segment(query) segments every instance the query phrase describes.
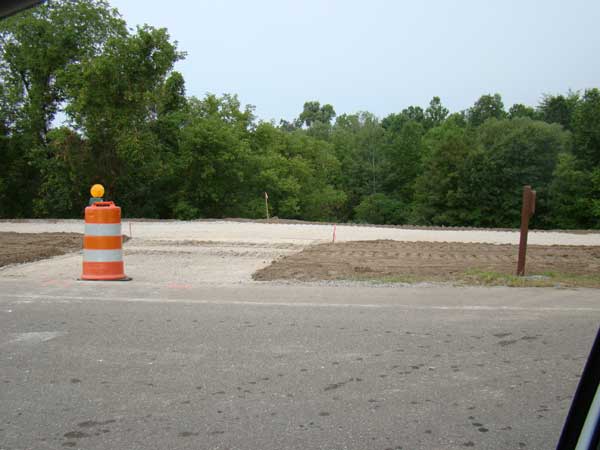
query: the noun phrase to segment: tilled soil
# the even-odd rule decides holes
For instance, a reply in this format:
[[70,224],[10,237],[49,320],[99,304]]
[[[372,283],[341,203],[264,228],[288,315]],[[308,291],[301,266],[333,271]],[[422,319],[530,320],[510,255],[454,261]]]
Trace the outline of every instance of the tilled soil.
[[[470,243],[405,242],[386,240],[378,241],[360,241],[318,245],[309,247],[298,253],[287,256],[256,272],[253,277],[257,280],[277,280],[286,279],[308,281],[370,278],[370,279],[412,276],[419,276],[437,279],[455,279],[469,270],[490,271],[506,274],[514,274],[519,246]],[[600,246],[546,246],[532,245],[528,246],[526,272],[530,274],[552,272],[579,275],[597,275],[600,271]]]
[[38,234],[7,232],[0,232],[0,267],[10,264],[25,263],[60,255],[78,250],[82,248],[82,235],[77,233],[42,233]]

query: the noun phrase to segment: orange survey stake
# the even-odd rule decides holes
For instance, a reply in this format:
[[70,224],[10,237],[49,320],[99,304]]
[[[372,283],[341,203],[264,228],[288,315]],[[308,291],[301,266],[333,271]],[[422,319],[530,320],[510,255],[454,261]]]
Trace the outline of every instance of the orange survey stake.
[[129,279],[124,272],[124,267],[122,245],[121,218],[121,208],[117,206],[111,201],[106,202],[102,201],[94,203],[85,209],[85,231],[83,243],[83,263],[82,280],[125,280]]

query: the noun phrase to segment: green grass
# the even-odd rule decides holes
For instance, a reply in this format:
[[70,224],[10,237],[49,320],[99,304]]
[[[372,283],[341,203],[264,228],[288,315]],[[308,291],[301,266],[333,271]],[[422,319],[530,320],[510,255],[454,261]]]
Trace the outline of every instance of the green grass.
[[600,288],[600,274],[590,275],[581,275],[552,272],[546,272],[538,274],[528,274],[524,277],[498,272],[472,269],[463,273],[452,276],[431,276],[406,274],[402,275],[374,276],[362,275],[351,279],[357,281],[365,281],[380,284],[394,283],[413,284],[425,282],[441,283],[441,282],[464,286],[472,285],[479,286],[537,287],[547,287],[568,288],[577,287]]
[[352,278],[352,281],[364,281],[371,282],[377,284],[399,283],[402,284],[415,284],[420,282],[433,281],[439,282],[444,280],[440,279],[442,278],[435,279],[432,277],[421,276],[409,274],[402,275],[391,275],[379,276],[375,275],[371,276],[367,275],[356,276]]
[[499,285],[514,287],[585,287],[600,288],[600,274],[590,275],[582,275],[553,272],[546,272],[539,274],[528,274],[524,277],[508,274],[490,271],[474,270],[470,270],[464,273],[464,283],[469,284],[494,286]]

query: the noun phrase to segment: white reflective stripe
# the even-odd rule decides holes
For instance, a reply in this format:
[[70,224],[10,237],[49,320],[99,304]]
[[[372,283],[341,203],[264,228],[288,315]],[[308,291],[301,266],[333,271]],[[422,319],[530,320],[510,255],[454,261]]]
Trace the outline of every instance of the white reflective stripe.
[[115,224],[95,224],[85,223],[85,235],[92,236],[121,236],[121,223]]
[[84,249],[83,260],[86,262],[119,262],[123,260],[122,250],[88,250]]

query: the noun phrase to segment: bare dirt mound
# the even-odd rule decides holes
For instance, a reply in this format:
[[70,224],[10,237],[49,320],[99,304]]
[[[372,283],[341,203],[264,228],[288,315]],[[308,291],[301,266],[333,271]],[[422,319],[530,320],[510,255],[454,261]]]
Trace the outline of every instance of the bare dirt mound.
[[[353,279],[384,279],[445,280],[460,280],[473,271],[510,275],[514,273],[519,246],[469,243],[404,242],[385,240],[378,241],[361,241],[332,244],[323,244],[309,247],[300,252],[283,258],[254,274],[255,280],[277,280],[286,279],[307,281]],[[526,272],[530,274],[558,273],[577,276],[596,277],[600,272],[600,247],[588,246],[540,246],[532,245],[528,247]]]
[[51,257],[60,255],[81,249],[82,247],[82,235],[77,233],[48,233],[32,234],[9,232],[0,232],[0,267],[10,264],[30,262]]

